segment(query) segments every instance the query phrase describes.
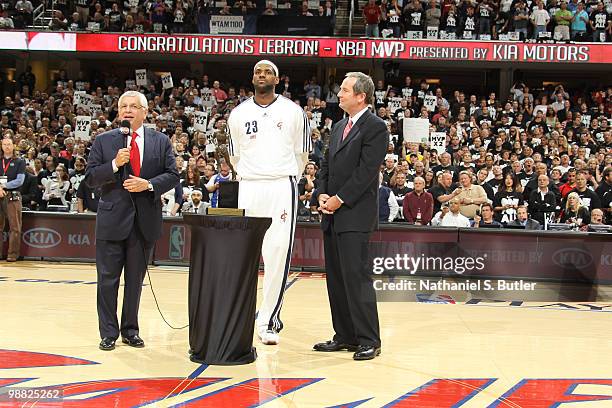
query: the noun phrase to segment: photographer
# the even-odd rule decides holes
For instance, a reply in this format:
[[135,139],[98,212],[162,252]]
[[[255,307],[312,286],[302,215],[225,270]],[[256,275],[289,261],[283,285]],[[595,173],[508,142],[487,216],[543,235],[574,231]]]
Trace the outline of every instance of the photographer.
[[0,179],[0,233],[4,231],[5,220],[8,219],[9,229],[9,239],[8,254],[6,260],[9,262],[15,262],[19,256],[21,238],[22,216],[22,210],[21,195],[19,190],[25,179],[25,161],[17,157],[14,152],[14,145],[12,139],[6,138],[2,140],[2,155]]

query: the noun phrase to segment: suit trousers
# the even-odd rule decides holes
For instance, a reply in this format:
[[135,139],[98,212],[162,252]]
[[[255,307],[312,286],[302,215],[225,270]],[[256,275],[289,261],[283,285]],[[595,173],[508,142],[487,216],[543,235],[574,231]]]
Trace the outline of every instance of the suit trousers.
[[334,330],[334,340],[342,343],[380,347],[381,342],[375,291],[368,266],[368,252],[367,248],[370,232],[336,232],[332,222],[328,230],[324,232],[324,242],[326,273],[326,280]]
[[[100,338],[109,337],[116,339],[121,335],[125,337],[139,334],[138,313],[141,294],[148,261],[151,257],[155,241],[146,241],[135,223],[127,239],[118,241],[96,240],[97,294],[97,307],[99,323]],[[118,292],[122,270],[124,271],[124,293],[120,327],[117,317]]]

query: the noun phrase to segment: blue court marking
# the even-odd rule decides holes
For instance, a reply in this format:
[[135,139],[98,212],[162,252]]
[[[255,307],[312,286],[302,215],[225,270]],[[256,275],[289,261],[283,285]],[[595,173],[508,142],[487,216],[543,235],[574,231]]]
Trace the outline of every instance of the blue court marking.
[[187,378],[191,379],[195,379],[196,378],[210,366],[207,364],[201,364],[198,368],[191,373]]

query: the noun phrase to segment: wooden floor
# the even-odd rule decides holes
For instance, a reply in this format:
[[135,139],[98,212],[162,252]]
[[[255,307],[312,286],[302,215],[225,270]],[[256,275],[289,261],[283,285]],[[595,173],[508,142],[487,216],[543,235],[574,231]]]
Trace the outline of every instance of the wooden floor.
[[[141,335],[146,343],[145,349],[135,349],[119,344],[114,352],[99,351],[95,294],[95,265],[24,262],[12,264],[0,262],[0,386],[11,386],[0,391],[0,407],[133,407],[137,406],[184,407],[385,407],[552,407],[568,401],[591,401],[568,403],[562,407],[612,407],[612,303],[605,296],[593,303],[525,303],[515,307],[503,302],[471,305],[397,302],[379,302],[383,346],[380,358],[364,362],[353,362],[351,353],[318,353],[311,350],[314,343],[331,338],[331,323],[324,278],[319,275],[291,275],[282,314],[285,325],[279,346],[265,346],[256,342],[259,359],[250,365],[228,367],[197,365],[188,360],[188,329],[172,330],[161,320],[148,285],[143,290],[140,317]],[[154,267],[150,271],[157,299],[168,321],[176,327],[187,324],[187,269]],[[45,385],[64,400],[38,401],[33,397]],[[9,389],[15,397],[15,389],[25,393],[19,398],[9,398]]]

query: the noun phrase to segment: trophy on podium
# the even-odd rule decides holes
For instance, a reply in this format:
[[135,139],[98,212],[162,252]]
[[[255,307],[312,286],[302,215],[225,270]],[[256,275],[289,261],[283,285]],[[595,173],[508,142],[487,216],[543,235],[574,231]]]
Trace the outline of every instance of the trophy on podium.
[[229,166],[231,173],[231,181],[224,181],[219,183],[218,200],[218,208],[207,207],[207,215],[234,216],[245,216],[245,209],[238,209],[238,203],[239,183],[236,179],[237,174],[230,160],[228,149],[228,136],[224,128],[215,133],[216,145],[215,155],[218,165],[223,161]]

